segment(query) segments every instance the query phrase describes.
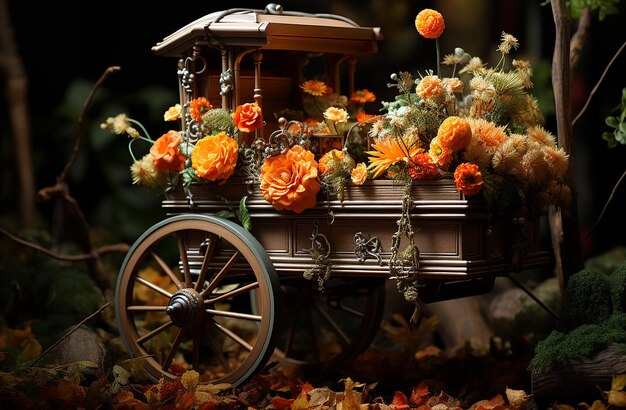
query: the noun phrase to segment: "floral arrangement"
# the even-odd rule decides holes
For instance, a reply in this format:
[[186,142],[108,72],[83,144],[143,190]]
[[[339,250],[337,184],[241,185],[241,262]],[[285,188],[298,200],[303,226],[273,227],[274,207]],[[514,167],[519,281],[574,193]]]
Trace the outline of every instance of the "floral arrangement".
[[[102,126],[118,134],[125,133],[132,137],[130,144],[139,139],[151,143],[150,153],[134,161],[131,170],[133,183],[156,187],[172,187],[181,183],[186,189],[194,182],[226,183],[239,169],[258,185],[264,198],[277,209],[299,213],[316,205],[318,193],[325,189],[343,199],[343,191],[348,184],[359,185],[369,180],[386,178],[410,184],[416,181],[449,178],[466,197],[483,197],[493,212],[510,213],[540,211],[547,203],[561,206],[569,202],[570,190],[563,182],[568,166],[568,156],[556,143],[555,137],[542,127],[543,119],[536,100],[529,92],[532,87],[532,67],[528,61],[508,57],[519,46],[518,39],[504,32],[497,50],[502,55],[497,64],[490,68],[478,57],[472,57],[460,47],[438,61],[436,74],[430,70],[414,75],[408,72],[392,73],[390,87],[395,87],[398,93],[394,101],[381,103],[383,115],[374,116],[365,112],[364,105],[377,99],[369,90],[358,90],[349,97],[337,95],[324,81],[312,80],[302,82],[303,112],[289,110],[279,113],[281,127],[266,140],[257,137],[248,147],[242,135],[253,133],[264,125],[262,109],[254,102],[242,104],[233,113],[213,107],[205,97],[195,98],[183,107],[177,104],[163,114],[166,121],[185,120],[185,131],[171,130],[154,141],[140,124],[124,115],[109,119]],[[415,25],[419,35],[435,41],[439,60],[439,38],[446,28],[443,16],[435,10],[425,9],[416,16]],[[450,74],[442,76],[442,64]]]

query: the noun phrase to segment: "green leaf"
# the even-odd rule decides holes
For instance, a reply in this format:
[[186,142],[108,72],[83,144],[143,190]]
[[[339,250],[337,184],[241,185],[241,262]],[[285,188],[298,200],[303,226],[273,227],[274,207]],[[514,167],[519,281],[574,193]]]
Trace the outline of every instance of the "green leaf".
[[613,148],[617,146],[617,142],[615,137],[613,133],[607,132],[603,132],[602,137],[603,139],[607,141],[607,144],[609,148]]
[[216,216],[226,219],[230,219],[235,217],[235,212],[231,210],[222,210],[215,213],[215,217]]
[[250,214],[246,207],[247,196],[245,196],[240,200],[239,207],[239,214],[238,216],[242,225],[247,231],[251,231],[252,227],[252,223]]
[[619,125],[619,123],[616,117],[615,117],[609,116],[611,117],[606,117],[605,122],[607,125],[613,128],[617,128]]

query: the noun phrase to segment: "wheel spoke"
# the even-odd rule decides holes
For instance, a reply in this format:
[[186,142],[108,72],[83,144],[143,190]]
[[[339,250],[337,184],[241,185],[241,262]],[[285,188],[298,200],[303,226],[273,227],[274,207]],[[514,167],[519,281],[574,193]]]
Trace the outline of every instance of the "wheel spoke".
[[341,309],[341,310],[351,314],[358,317],[363,318],[365,317],[365,313],[346,306],[339,303],[338,308]]
[[200,291],[202,285],[206,279],[208,263],[209,263],[213,255],[217,242],[217,235],[210,235],[209,244],[205,252],[201,267],[200,274],[195,286],[195,291]]
[[311,349],[314,355],[314,360],[318,362],[320,361],[320,352],[319,345],[317,341],[317,337],[316,332],[313,326],[313,319],[312,310],[308,309],[306,310],[307,316],[307,320],[305,323],[311,324],[308,327],[310,335]]
[[214,321],[213,320],[214,325],[221,331],[226,335],[232,339],[243,347],[248,351],[252,351],[253,347],[247,342],[240,337],[229,329]]
[[[210,346],[218,360],[227,372],[232,372],[232,369],[226,358],[223,353],[222,349],[220,349],[215,339],[211,333],[206,328],[205,333],[206,340]],[[211,324],[214,326],[218,323],[212,322]]]
[[249,284],[225,293],[213,298],[206,300],[205,303],[212,304],[216,303],[222,300],[233,297],[242,293],[255,289],[259,287],[259,282],[254,282]]
[[215,289],[229,270],[239,257],[241,254],[239,250],[237,250],[222,268],[216,275],[206,288],[200,292],[200,295],[203,296],[208,293]]
[[144,306],[128,306],[126,309],[129,311],[137,311],[141,312],[154,311],[165,311],[166,307],[167,306],[156,306],[146,305]]
[[321,315],[321,316],[328,324],[333,331],[339,338],[340,343],[345,346],[349,346],[350,340],[337,324],[330,316],[327,312],[320,308],[315,304],[312,308]]
[[138,276],[136,276],[135,280],[140,283],[157,292],[171,299],[172,295],[172,294],[161,288],[162,287],[157,286],[150,282]]
[[137,339],[136,341],[139,345],[146,341],[150,339],[160,333],[168,329],[173,325],[173,321],[168,321],[168,322],[164,324],[144,335]]
[[192,287],[192,280],[190,272],[187,254],[187,250],[185,238],[182,231],[177,234],[179,251],[181,260],[183,267],[183,271],[185,283],[185,287]]
[[177,350],[182,340],[184,329],[180,328],[174,339],[173,343],[172,341],[172,346],[169,351],[167,356],[162,364],[162,368],[166,370],[168,370],[171,364]]
[[206,309],[206,312],[212,315],[217,316],[228,317],[240,319],[259,321],[259,323],[262,319],[262,316],[258,315],[249,314],[236,312],[216,310],[214,309]]
[[183,288],[183,284],[181,283],[179,279],[163,259],[154,252],[150,250],[151,255],[156,261],[161,268],[174,283],[177,287],[179,289]]

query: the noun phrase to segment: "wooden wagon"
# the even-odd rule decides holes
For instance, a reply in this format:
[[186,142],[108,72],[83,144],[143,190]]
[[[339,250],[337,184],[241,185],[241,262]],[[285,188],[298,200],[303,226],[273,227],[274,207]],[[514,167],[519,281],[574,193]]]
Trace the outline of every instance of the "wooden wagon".
[[[243,175],[233,175],[226,184],[192,184],[188,191],[180,187],[167,193],[162,205],[167,218],[147,230],[133,245],[121,267],[116,290],[116,314],[124,343],[132,357],[145,357],[145,368],[153,378],[173,378],[190,368],[199,372],[202,380],[240,384],[263,367],[272,355],[286,365],[334,367],[347,362],[366,349],[380,327],[385,297],[384,284],[389,278],[397,222],[407,208],[419,254],[419,267],[413,274],[421,302],[431,302],[488,292],[496,279],[512,270],[544,266],[549,260],[547,253],[540,251],[537,223],[514,224],[511,219],[491,217],[482,201],[464,197],[451,180],[418,181],[411,186],[409,203],[403,203],[404,186],[390,180],[373,180],[359,186],[348,184],[342,201],[320,192],[316,207],[297,214],[290,211],[277,211]],[[176,32],[153,47],[156,53],[179,58],[180,103],[184,105],[197,96],[208,95],[212,103],[231,111],[244,100],[256,100],[269,113],[289,105],[310,61],[318,58],[327,73],[327,81],[337,90],[346,76],[349,91],[353,91],[356,56],[376,52],[381,35],[379,28],[366,28],[339,16],[290,13],[273,4],[264,10],[230,10],[209,14]],[[251,231],[217,213],[237,210],[243,196],[252,221]],[[331,276],[322,282],[303,278],[303,271],[321,279],[326,269]],[[524,243],[523,257],[512,260],[514,246]],[[188,120],[182,124],[190,139],[196,131]],[[266,133],[278,127],[267,116]]]

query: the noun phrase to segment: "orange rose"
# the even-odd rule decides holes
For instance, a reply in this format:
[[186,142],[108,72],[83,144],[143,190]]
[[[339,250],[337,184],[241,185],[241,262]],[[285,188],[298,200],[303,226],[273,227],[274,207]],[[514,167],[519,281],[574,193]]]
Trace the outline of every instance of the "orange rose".
[[362,185],[367,179],[368,174],[367,169],[367,167],[365,163],[360,163],[352,170],[351,175],[351,181],[356,185]]
[[416,16],[415,25],[418,32],[425,38],[434,39],[438,38],[443,32],[445,28],[445,25],[443,17],[439,12],[431,9],[424,9]]
[[162,170],[166,169],[179,171],[183,169],[187,157],[182,153],[180,151],[178,147],[181,140],[181,136],[178,131],[171,130],[165,134],[158,138],[150,149],[150,153],[154,162],[155,168]]
[[197,142],[192,152],[191,157],[192,166],[199,177],[206,179],[210,181],[225,180],[229,178],[233,173],[238,159],[238,143],[224,132],[215,135],[211,135],[203,138]]
[[440,126],[438,131],[437,138],[442,146],[454,152],[464,148],[470,142],[472,135],[472,130],[468,122],[463,118],[455,116],[450,116],[445,119]]
[[460,190],[467,196],[475,195],[481,191],[483,184],[483,178],[478,166],[472,163],[461,163],[456,169],[454,173],[455,185]]
[[251,132],[263,126],[263,120],[261,108],[256,102],[252,103],[246,103],[237,107],[236,111],[232,116],[234,122],[238,129],[244,132]]
[[282,155],[267,158],[260,170],[260,187],[264,198],[278,210],[290,210],[300,214],[304,209],[313,208],[316,204],[316,196],[321,187],[317,179],[318,174],[317,165],[313,153],[297,145]]
[[181,117],[182,108],[180,104],[175,104],[175,105],[169,108],[164,114],[164,120],[167,121],[174,121],[180,119]]

